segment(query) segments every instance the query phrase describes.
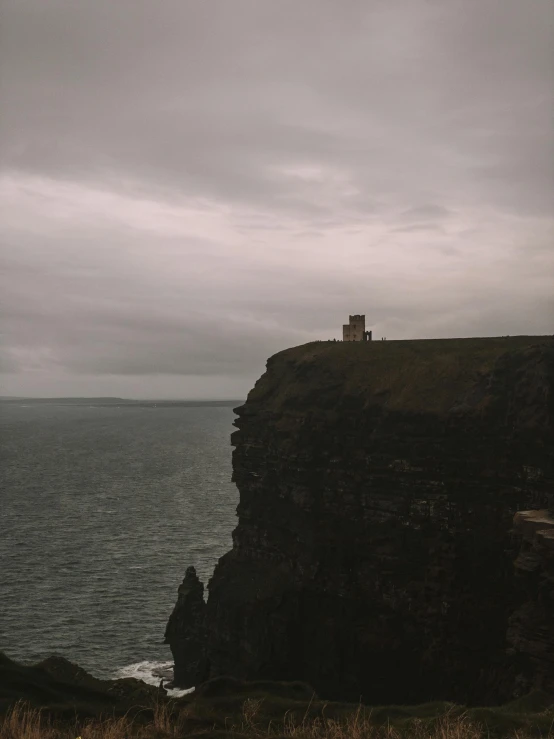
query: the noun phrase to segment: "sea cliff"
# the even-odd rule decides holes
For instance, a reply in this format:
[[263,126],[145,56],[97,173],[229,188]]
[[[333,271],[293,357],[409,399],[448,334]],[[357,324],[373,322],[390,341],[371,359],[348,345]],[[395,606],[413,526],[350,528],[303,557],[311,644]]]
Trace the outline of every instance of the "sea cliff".
[[[232,475],[241,493],[232,550],[221,558],[210,581],[205,607],[194,571],[189,570],[165,635],[174,653],[176,682],[185,687],[222,674],[242,679],[303,680],[325,698],[404,703],[443,699],[482,704],[503,701],[518,693],[523,637],[517,637],[518,610],[534,600],[533,584],[519,588],[514,565],[520,544],[512,524],[517,511],[551,507],[554,478],[554,342],[551,336],[355,343],[317,342],[281,352],[268,360],[267,369],[236,413]],[[532,654],[526,662],[525,686],[533,686]],[[550,601],[540,605],[542,619],[552,614]],[[552,670],[552,664],[542,659],[540,670]]]

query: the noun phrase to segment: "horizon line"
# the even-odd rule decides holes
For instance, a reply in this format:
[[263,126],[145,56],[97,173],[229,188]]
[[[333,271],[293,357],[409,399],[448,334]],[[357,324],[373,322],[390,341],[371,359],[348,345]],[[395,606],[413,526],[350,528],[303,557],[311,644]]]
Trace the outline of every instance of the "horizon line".
[[94,395],[74,396],[31,396],[27,395],[23,396],[17,395],[0,395],[0,400],[109,400],[138,402],[142,401],[167,402],[235,402],[244,398],[231,398],[227,397],[223,398],[188,398],[172,397],[162,398],[150,397],[138,398],[114,396],[98,396]]

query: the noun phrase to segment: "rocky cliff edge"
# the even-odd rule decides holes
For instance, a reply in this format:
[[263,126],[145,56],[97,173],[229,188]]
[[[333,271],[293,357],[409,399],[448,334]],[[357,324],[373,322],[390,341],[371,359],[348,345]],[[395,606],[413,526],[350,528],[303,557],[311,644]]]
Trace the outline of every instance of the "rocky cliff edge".
[[521,654],[525,630],[516,631],[514,614],[526,598],[517,589],[514,563],[518,545],[511,531],[515,512],[551,506],[554,480],[554,342],[552,337],[504,338],[352,343],[319,342],[281,352],[268,360],[267,369],[237,412],[232,474],[241,494],[232,550],[221,558],[210,581],[208,602],[202,607],[194,589],[195,607],[181,594],[166,635],[175,657],[176,678],[184,687],[208,676],[229,675],[243,679],[304,680],[326,698],[404,703],[439,699],[484,703],[499,702],[512,696],[521,670],[515,656]]

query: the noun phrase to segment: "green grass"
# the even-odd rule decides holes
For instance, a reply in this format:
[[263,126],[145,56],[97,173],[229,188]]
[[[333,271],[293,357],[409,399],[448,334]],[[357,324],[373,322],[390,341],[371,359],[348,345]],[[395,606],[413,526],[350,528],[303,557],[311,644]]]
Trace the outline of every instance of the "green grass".
[[339,390],[342,397],[348,396],[358,399],[361,404],[374,402],[385,403],[388,407],[412,411],[439,412],[446,410],[477,382],[479,378],[489,373],[502,355],[521,355],[533,346],[542,345],[552,350],[554,343],[553,336],[517,336],[513,337],[355,342],[316,342],[289,349],[274,355],[268,362],[268,371],[258,382],[247,398],[250,402],[269,401],[269,407],[293,407],[299,398],[306,400],[307,393],[318,394],[323,399]]

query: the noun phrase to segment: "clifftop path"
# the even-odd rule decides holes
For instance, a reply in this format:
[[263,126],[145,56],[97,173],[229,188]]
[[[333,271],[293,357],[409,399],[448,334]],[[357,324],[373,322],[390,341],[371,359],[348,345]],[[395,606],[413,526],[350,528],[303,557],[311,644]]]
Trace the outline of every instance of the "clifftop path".
[[516,605],[513,586],[516,551],[511,532],[513,515],[520,509],[551,507],[554,478],[554,340],[550,337],[499,338],[353,343],[317,342],[282,352],[269,359],[266,371],[237,412],[237,431],[232,434],[234,479],[239,489],[238,525],[233,534],[233,549],[220,559],[210,583],[207,605],[201,622],[173,616],[187,636],[170,640],[178,672],[187,675],[187,651],[178,646],[195,640],[194,660],[199,665],[198,648],[204,650],[206,677],[227,674],[246,679],[298,679],[310,683],[323,697],[403,703],[442,698],[481,703],[505,700],[514,693],[520,662],[506,646],[507,623]]

